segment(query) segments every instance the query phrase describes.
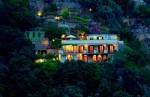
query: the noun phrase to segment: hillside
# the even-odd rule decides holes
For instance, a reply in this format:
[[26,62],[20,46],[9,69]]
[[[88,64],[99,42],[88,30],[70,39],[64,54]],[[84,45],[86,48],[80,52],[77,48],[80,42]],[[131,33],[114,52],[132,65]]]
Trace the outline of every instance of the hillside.
[[[149,97],[150,95],[150,58],[149,60],[150,48],[150,4],[149,0],[71,0],[1,0],[0,3],[0,73],[0,97]],[[64,56],[65,62],[60,61],[60,55]],[[86,61],[92,59],[90,62]],[[77,42],[82,44],[78,45]]]

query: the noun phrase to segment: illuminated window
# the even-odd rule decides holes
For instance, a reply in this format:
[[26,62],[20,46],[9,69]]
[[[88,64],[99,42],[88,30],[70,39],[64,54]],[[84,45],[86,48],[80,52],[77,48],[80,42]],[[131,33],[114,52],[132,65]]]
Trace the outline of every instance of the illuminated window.
[[79,52],[82,53],[83,53],[84,49],[84,46],[79,46]]
[[82,54],[78,54],[78,60],[82,60]]
[[86,55],[84,55],[84,61],[87,62],[88,62],[88,56]]
[[100,61],[102,60],[102,56],[100,55],[98,55],[97,60]]
[[102,37],[97,37],[97,40],[102,40],[104,38]]
[[94,62],[98,61],[96,59],[96,55],[93,55],[92,61]]
[[103,55],[103,61],[107,59],[107,56],[105,55]]
[[109,47],[109,51],[111,54],[114,50],[114,47],[115,46],[111,45]]
[[72,45],[68,45],[64,47],[64,50],[68,52],[73,52],[73,48],[74,49]]
[[76,52],[77,52],[77,46],[73,46],[73,51]]
[[99,52],[102,53],[104,52],[104,46],[99,46]]
[[70,61],[71,60],[73,60],[73,56],[69,54],[69,55],[66,56],[66,59]]
[[92,53],[94,52],[94,47],[93,46],[89,46],[89,52]]

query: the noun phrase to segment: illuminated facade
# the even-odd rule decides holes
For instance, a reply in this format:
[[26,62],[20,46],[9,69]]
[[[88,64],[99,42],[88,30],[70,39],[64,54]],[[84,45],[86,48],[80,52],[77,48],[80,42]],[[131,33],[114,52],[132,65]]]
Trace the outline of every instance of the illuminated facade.
[[124,42],[119,40],[116,34],[95,34],[93,35],[82,35],[72,39],[73,38],[63,38],[62,41],[62,47],[60,51],[59,49],[59,59],[62,63],[63,62],[66,60],[73,60],[71,59],[78,60],[82,60],[86,62],[102,62],[107,59],[112,57],[115,50],[118,51],[124,44]]

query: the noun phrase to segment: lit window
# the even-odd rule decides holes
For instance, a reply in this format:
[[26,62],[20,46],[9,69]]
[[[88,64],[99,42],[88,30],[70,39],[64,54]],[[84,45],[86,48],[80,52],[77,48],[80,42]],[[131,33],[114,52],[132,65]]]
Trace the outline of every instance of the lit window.
[[99,52],[102,53],[104,52],[104,46],[99,46]]
[[84,55],[84,61],[87,62],[88,62],[88,56],[86,55]]
[[109,51],[111,54],[114,50],[114,47],[115,46],[111,45],[109,47]]
[[100,37],[97,37],[97,40],[102,40],[104,38]]
[[66,59],[70,61],[71,60],[73,60],[73,56],[69,54],[69,55],[66,56]]
[[84,50],[84,46],[79,46],[79,51],[81,54]]
[[102,60],[102,56],[100,55],[98,55],[97,60],[100,61]]
[[96,59],[96,55],[93,55],[92,61],[94,62],[98,61]]
[[89,51],[90,53],[94,52],[94,47],[93,46],[89,46]]
[[78,54],[78,60],[82,60],[82,54]]

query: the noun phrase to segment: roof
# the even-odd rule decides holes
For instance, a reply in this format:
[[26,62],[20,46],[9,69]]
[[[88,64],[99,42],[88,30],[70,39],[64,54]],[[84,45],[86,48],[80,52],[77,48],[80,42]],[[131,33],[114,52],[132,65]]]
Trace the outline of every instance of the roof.
[[34,50],[46,50],[47,49],[47,45],[43,44],[40,43],[40,42],[37,42],[33,43],[35,46]]

